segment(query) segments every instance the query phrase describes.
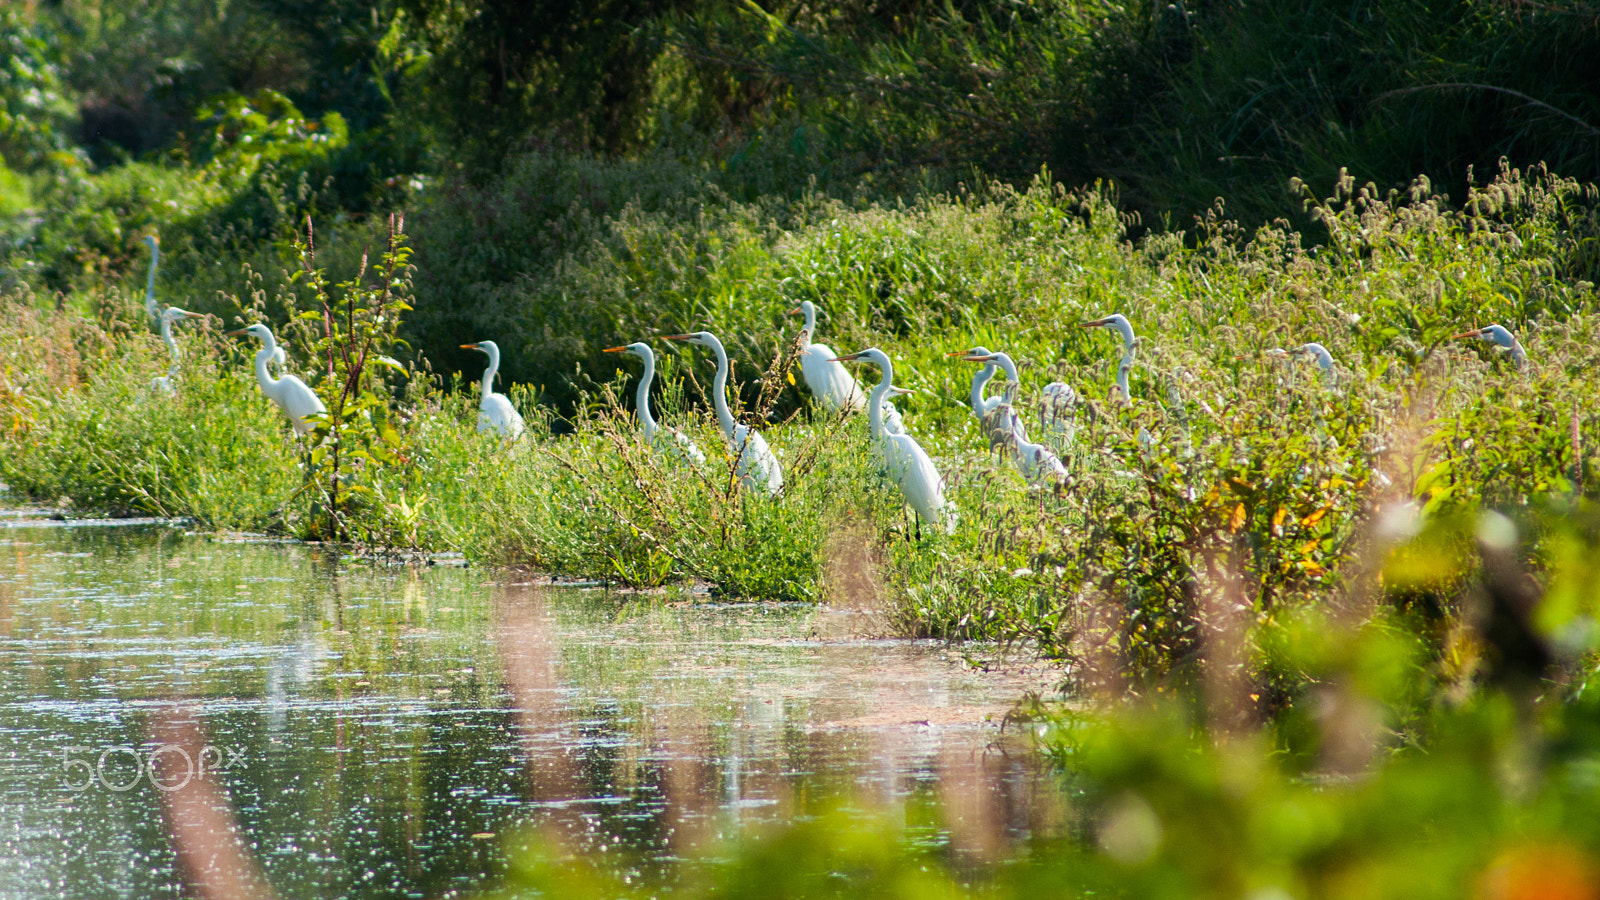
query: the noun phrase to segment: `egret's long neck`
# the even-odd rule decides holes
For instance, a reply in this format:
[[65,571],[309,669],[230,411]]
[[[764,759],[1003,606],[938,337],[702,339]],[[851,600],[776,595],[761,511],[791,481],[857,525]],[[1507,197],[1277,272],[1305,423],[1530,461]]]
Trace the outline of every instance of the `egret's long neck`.
[[809,345],[813,340],[816,323],[815,307],[808,303],[802,306],[802,310],[804,317],[804,323],[801,332],[801,341],[802,345]]
[[486,403],[493,390],[494,378],[497,372],[500,361],[500,355],[497,347],[486,348],[488,355],[488,364],[482,377],[480,405]]
[[263,341],[262,347],[255,356],[254,361],[255,373],[261,388],[268,396],[272,396],[278,384],[278,380],[271,377],[268,367],[268,363],[277,348],[274,338],[269,335]]
[[1529,360],[1523,347],[1517,339],[1513,336],[1510,352],[1514,363],[1519,369],[1527,367]]
[[181,354],[178,346],[172,334],[172,321],[164,317],[161,320],[160,330],[161,336],[163,341],[169,350],[175,366],[181,359]]
[[985,363],[981,370],[974,375],[970,391],[969,402],[975,414],[981,417],[985,411],[984,389],[997,370],[993,361]]
[[1334,364],[1331,354],[1324,348],[1319,345],[1313,348],[1312,352],[1323,375],[1326,380],[1331,383],[1335,376]]
[[881,440],[885,434],[883,405],[892,386],[893,374],[892,363],[885,359],[881,365],[882,374],[879,383],[874,388],[868,400],[869,422],[871,433],[874,439]]
[[159,245],[151,244],[152,254],[151,262],[147,277],[147,290],[146,297],[148,302],[154,300],[154,286],[160,254]]
[[1016,364],[1011,361],[1011,357],[1001,354],[995,358],[995,363],[1005,371],[1005,380],[1013,384],[1022,384],[1022,377],[1016,373]]
[[713,381],[713,402],[720,426],[726,435],[731,439],[735,432],[736,423],[728,407],[725,396],[729,372],[729,361],[724,348],[718,341],[712,348],[717,358],[717,366]]
[[637,413],[644,436],[648,440],[653,439],[659,427],[651,412],[649,403],[650,391],[655,371],[655,361],[653,353],[643,356],[644,368],[642,376],[636,391],[636,401]]
[[1131,370],[1134,363],[1136,350],[1136,342],[1130,333],[1124,335],[1125,345],[1124,353],[1119,362],[1116,382],[1125,398],[1131,398],[1131,391],[1129,382]]

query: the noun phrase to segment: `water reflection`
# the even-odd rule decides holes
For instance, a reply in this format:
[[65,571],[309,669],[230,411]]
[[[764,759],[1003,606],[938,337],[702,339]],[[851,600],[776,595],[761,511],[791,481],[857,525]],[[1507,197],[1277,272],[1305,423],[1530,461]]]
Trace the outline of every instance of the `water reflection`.
[[[438,896],[491,883],[510,848],[533,839],[630,867],[657,867],[750,824],[788,821],[841,801],[860,807],[941,803],[948,823],[922,837],[983,859],[1061,819],[1054,790],[1027,758],[996,746],[999,719],[1032,676],[979,675],[940,646],[832,638],[847,613],[798,606],[675,604],[608,593],[493,582],[483,570],[359,566],[312,547],[191,538],[169,528],[76,529],[12,527],[0,532],[0,748],[10,770],[0,789],[0,896],[170,896],[179,894],[182,865],[167,830],[181,800],[143,780],[128,791],[109,790],[139,775],[136,756],[107,747],[149,753],[182,740],[200,740],[236,762],[211,775],[232,806],[242,844],[283,896]],[[67,758],[93,764],[95,783],[76,792],[64,769]],[[199,731],[172,730],[169,701],[185,697]]]

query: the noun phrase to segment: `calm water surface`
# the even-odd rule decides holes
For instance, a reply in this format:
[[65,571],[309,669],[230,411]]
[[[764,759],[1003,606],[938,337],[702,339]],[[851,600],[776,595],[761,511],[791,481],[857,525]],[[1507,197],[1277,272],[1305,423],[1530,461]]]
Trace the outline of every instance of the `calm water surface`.
[[[980,673],[943,645],[854,638],[857,620],[836,610],[798,605],[680,603],[613,592],[509,583],[482,569],[358,564],[314,547],[189,535],[170,525],[68,527],[9,512],[0,518],[0,897],[162,897],[182,895],[172,804],[178,795],[151,784],[151,754],[171,786],[184,777],[224,815],[212,832],[234,831],[281,896],[442,897],[491,886],[507,859],[535,837],[625,868],[661,867],[747,825],[788,821],[831,804],[904,810],[937,802],[948,824],[924,827],[921,838],[961,853],[991,855],[1059,818],[1055,788],[1023,752],[1007,752],[999,721],[1021,691],[1049,684],[1048,673]],[[189,744],[161,725],[187,717],[199,724]]]

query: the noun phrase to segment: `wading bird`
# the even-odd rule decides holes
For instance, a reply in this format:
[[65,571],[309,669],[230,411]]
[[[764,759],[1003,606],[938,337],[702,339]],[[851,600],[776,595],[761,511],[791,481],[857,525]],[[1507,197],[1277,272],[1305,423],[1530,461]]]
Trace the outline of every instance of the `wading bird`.
[[1109,327],[1114,329],[1122,336],[1124,352],[1119,361],[1116,379],[1116,387],[1121,396],[1113,395],[1113,401],[1123,404],[1131,403],[1131,390],[1129,380],[1134,361],[1138,341],[1128,320],[1120,314],[1113,314],[1096,320],[1081,323],[1080,328]]
[[297,435],[306,435],[314,424],[305,420],[309,416],[326,413],[326,408],[314,392],[296,376],[288,373],[275,380],[268,373],[267,363],[278,356],[278,346],[271,330],[263,324],[255,324],[243,329],[227,332],[228,336],[249,335],[262,341],[262,347],[254,356],[254,366],[258,384],[265,395],[276,404],[289,419]]
[[1064,382],[1057,381],[1048,384],[1043,388],[1039,405],[1040,422],[1045,431],[1058,436],[1062,442],[1070,443],[1075,438],[1077,397],[1076,391],[1069,385]]
[[994,353],[986,348],[979,346],[968,350],[951,352],[947,356],[959,356],[964,361],[983,363],[983,367],[974,376],[969,392],[969,404],[975,417],[979,419],[981,431],[988,441],[991,450],[1015,446],[1015,438],[1023,432],[1023,427],[1013,408],[1000,396],[984,397],[986,386],[1000,367],[1000,360],[1004,356],[1004,365],[1009,365],[1008,376],[1012,381],[1006,391],[1015,391],[1016,381],[1012,373],[1016,371],[1008,356]]
[[799,356],[802,373],[807,386],[820,405],[830,413],[837,413],[842,410],[859,411],[865,407],[865,398],[855,380],[843,366],[833,361],[836,354],[828,345],[813,342],[816,320],[816,309],[811,301],[805,300],[797,307],[789,311],[789,315],[802,315],[805,319],[800,335],[802,347]]
[[705,331],[688,334],[662,335],[664,339],[696,344],[712,350],[717,360],[712,389],[712,400],[719,424],[734,456],[736,476],[745,488],[763,487],[771,495],[778,495],[783,485],[783,477],[779,461],[762,436],[747,425],[736,422],[729,409],[725,397],[729,371],[729,360],[723,345],[715,335]]
[[953,534],[957,521],[956,509],[943,495],[943,480],[931,460],[915,439],[904,433],[887,432],[883,422],[883,403],[892,388],[893,372],[892,362],[884,352],[876,348],[869,348],[860,352],[837,358],[837,362],[860,360],[879,365],[882,374],[879,383],[868,398],[868,408],[873,434],[882,435],[881,443],[889,473],[907,502],[917,514],[920,520]]
[[152,324],[160,325],[162,314],[155,297],[154,286],[160,254],[158,237],[151,235],[147,235],[141,240],[151,249],[151,257],[150,266],[147,277],[147,289],[145,297],[145,308],[147,313],[152,320]]
[[892,401],[893,398],[908,395],[914,392],[910,389],[892,386],[882,406],[883,410],[883,426],[885,433],[904,433],[903,419]]
[[650,346],[642,342],[636,342],[629,345],[605,348],[604,352],[626,352],[637,356],[643,360],[644,369],[636,391],[636,413],[640,423],[640,430],[646,441],[659,452],[669,453],[688,460],[696,465],[703,465],[706,461],[704,455],[687,435],[675,428],[665,430],[656,421],[650,410],[649,395],[655,372],[655,356]]
[[1499,352],[1509,354],[1515,366],[1520,370],[1526,370],[1529,360],[1521,344],[1509,330],[1498,324],[1489,325],[1452,335],[1449,340],[1477,338],[1496,346]]
[[1029,442],[1024,434],[1019,436],[1016,442],[1017,465],[1020,472],[1029,483],[1035,485],[1047,482],[1060,482],[1068,477],[1067,471],[1060,459],[1053,451],[1041,444]]
[[505,395],[493,392],[493,385],[500,362],[500,350],[494,341],[486,340],[477,343],[460,345],[460,349],[471,349],[486,353],[488,357],[488,365],[482,377],[480,409],[477,425],[478,432],[496,431],[501,437],[515,439],[524,431],[524,421]]
[[170,306],[160,315],[160,332],[163,341],[166,345],[172,358],[167,374],[152,380],[151,389],[169,395],[175,393],[175,381],[181,364],[181,352],[172,334],[172,325],[187,318],[204,318],[199,314],[191,313],[174,306]]
[[1064,466],[1054,452],[1040,444],[1029,442],[1025,427],[1015,412],[1013,405],[1019,392],[1020,380],[1015,364],[1008,355],[1001,351],[981,356],[965,356],[965,360],[996,365],[1006,374],[1009,381],[1003,400],[989,411],[986,427],[1005,432],[1005,445],[1015,452],[1018,470],[1031,485],[1046,480],[1065,478],[1067,474]]
[[[1261,352],[1262,356],[1278,360],[1299,359],[1308,359],[1314,361],[1321,371],[1326,382],[1330,385],[1334,383],[1336,376],[1333,359],[1330,352],[1320,343],[1311,342],[1287,349],[1273,348]],[[1235,357],[1240,360],[1245,357]]]

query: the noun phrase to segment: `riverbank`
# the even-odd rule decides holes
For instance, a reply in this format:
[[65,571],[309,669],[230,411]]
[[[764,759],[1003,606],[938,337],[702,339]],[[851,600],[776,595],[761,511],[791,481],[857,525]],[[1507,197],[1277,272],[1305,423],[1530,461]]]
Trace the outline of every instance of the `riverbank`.
[[[882,592],[903,634],[1030,641],[1047,654],[1082,659],[1088,649],[1115,646],[1124,669],[1158,675],[1195,662],[1208,611],[1225,598],[1264,628],[1298,607],[1337,608],[1372,590],[1374,527],[1396,510],[1415,510],[1418,523],[1450,523],[1484,506],[1522,513],[1533,565],[1549,563],[1546,520],[1600,487],[1595,454],[1594,285],[1567,277],[1566,258],[1584,251],[1564,212],[1580,187],[1540,173],[1506,173],[1457,208],[1419,186],[1413,196],[1384,198],[1352,183],[1311,207],[1333,238],[1316,249],[1281,226],[1246,234],[1217,217],[1191,248],[1175,233],[1129,243],[1111,199],[1041,182],[1024,194],[1002,187],[892,207],[807,201],[778,229],[751,227],[752,211],[731,200],[684,220],[623,213],[600,229],[608,235],[554,268],[568,286],[612,284],[630,330],[596,333],[593,349],[662,332],[706,328],[723,335],[736,361],[734,399],[763,430],[785,467],[785,492],[775,499],[735,490],[703,399],[709,360],[659,344],[657,415],[684,428],[713,458],[704,472],[663,460],[634,436],[631,357],[577,370],[574,412],[559,415],[520,384],[508,390],[529,424],[516,443],[475,433],[475,397],[414,358],[362,432],[370,452],[328,484],[346,484],[337,524],[362,544],[459,551],[476,561],[642,586],[703,579],[721,596],[813,600],[851,591]],[[274,308],[316,310],[304,287],[250,300],[242,285],[231,312],[179,331],[185,356],[176,396],[155,395],[148,385],[170,362],[130,297],[106,294],[91,318],[8,301],[0,341],[8,363],[0,476],[17,494],[92,510],[192,517],[207,526],[315,535],[329,501],[276,411],[255,388],[248,361],[255,348],[217,334]],[[918,527],[873,461],[863,421],[816,415],[783,358],[799,324],[783,313],[803,298],[823,309],[818,338],[843,351],[876,344],[894,358],[906,427],[935,459],[961,517],[953,535]],[[1009,352],[1023,369],[1019,405],[1032,431],[1043,434],[1033,407],[1045,381],[1064,380],[1087,399],[1073,411],[1073,436],[1056,439],[1068,476],[1058,487],[1030,487],[1009,460],[989,454],[964,400],[975,367],[946,355],[975,344]],[[1404,588],[1439,609],[1454,610],[1478,563],[1454,550]],[[1108,400],[1121,344],[1080,322],[1115,312],[1126,315],[1139,335],[1127,407]],[[1494,320],[1515,330],[1530,359],[1525,371],[1482,341],[1449,338]],[[1314,341],[1333,354],[1333,374],[1264,352]],[[289,333],[293,371],[326,389],[297,327]],[[530,316],[573,294],[545,284],[522,302]],[[427,296],[406,294],[422,316]]]

